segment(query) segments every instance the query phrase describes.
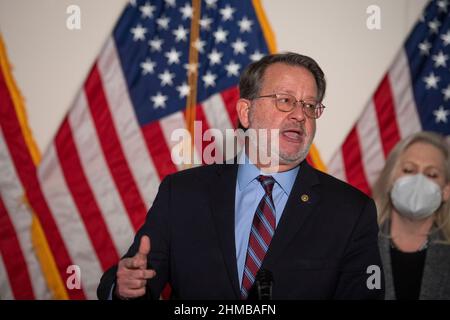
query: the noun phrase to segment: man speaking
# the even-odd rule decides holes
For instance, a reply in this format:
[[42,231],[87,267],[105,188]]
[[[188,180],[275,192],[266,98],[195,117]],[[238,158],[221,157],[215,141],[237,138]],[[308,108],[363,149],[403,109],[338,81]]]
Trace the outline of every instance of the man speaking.
[[[293,53],[281,53],[267,56],[248,66],[241,76],[239,87],[240,97],[236,106],[241,126],[249,130],[268,132],[267,139],[246,140],[246,150],[236,158],[233,164],[216,164],[182,171],[166,177],[162,182],[153,205],[125,257],[103,275],[97,292],[100,299],[126,299],[143,298],[158,299],[164,286],[169,283],[172,289],[172,299],[260,299],[257,277],[260,270],[270,275],[270,287],[263,289],[274,299],[376,299],[384,297],[384,285],[377,240],[378,229],[374,202],[364,194],[343,182],[312,168],[305,160],[315,134],[316,122],[325,108],[322,103],[326,86],[323,72],[316,62],[309,57]],[[262,142],[279,145],[275,162],[264,163],[255,154],[268,146]],[[369,279],[372,275],[368,270],[378,270],[378,278],[374,286]]]

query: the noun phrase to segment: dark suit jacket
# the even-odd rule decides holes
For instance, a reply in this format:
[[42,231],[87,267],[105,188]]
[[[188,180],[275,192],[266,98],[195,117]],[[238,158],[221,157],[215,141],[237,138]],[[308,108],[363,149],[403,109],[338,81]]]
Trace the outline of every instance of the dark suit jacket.
[[[313,168],[304,161],[300,166],[299,172],[262,266],[273,273],[273,299],[367,299],[384,297],[384,279],[381,271],[381,289],[368,289],[366,282],[370,275],[366,269],[372,265],[381,266],[377,237],[378,229],[374,201],[351,186]],[[151,251],[149,255],[149,265],[156,270],[157,276],[147,282],[147,297],[158,299],[165,284],[169,282],[172,288],[173,298],[186,299],[240,299],[236,259],[234,229],[235,192],[238,166],[233,164],[198,167],[167,176],[161,183],[156,199],[126,256],[133,256],[137,251],[141,236],[146,233],[151,239]],[[97,292],[99,299],[107,299],[114,283],[117,267],[113,266],[103,275]],[[307,202],[301,200],[302,195],[309,195]]]

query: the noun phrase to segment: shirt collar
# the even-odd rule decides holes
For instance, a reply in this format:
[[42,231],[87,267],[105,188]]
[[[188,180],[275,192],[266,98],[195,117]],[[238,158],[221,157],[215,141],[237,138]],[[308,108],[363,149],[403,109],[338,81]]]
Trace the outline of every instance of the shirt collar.
[[[237,177],[239,190],[241,191],[247,187],[250,183],[260,175],[264,175],[250,160],[243,151],[239,157],[239,164]],[[287,171],[275,173],[271,175],[286,194],[289,195],[291,191],[299,170],[299,166]]]

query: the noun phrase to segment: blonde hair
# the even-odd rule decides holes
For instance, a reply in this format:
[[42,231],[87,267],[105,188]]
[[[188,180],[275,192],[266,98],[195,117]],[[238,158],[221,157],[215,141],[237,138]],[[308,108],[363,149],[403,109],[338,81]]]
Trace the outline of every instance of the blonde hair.
[[[390,220],[393,207],[390,197],[390,193],[393,182],[393,176],[396,169],[399,164],[399,159],[408,147],[415,143],[420,142],[429,144],[440,150],[444,157],[444,161],[445,177],[446,183],[450,183],[450,148],[444,137],[438,134],[430,132],[420,132],[409,136],[398,143],[390,153],[386,161],[385,165],[373,187],[373,197],[376,203],[378,212],[378,224],[382,225]],[[450,199],[441,205],[439,209],[435,212],[434,219],[435,230],[440,231],[442,240],[446,243],[450,243]]]

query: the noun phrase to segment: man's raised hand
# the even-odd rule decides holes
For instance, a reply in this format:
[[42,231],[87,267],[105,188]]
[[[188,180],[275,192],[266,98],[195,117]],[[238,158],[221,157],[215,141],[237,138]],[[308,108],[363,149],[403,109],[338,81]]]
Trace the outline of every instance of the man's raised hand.
[[155,277],[156,273],[155,271],[147,268],[147,259],[151,249],[150,238],[145,235],[141,237],[138,253],[132,257],[123,259],[119,262],[118,266],[115,294],[121,299],[128,299],[137,298],[145,295],[146,289],[146,284],[147,280]]

